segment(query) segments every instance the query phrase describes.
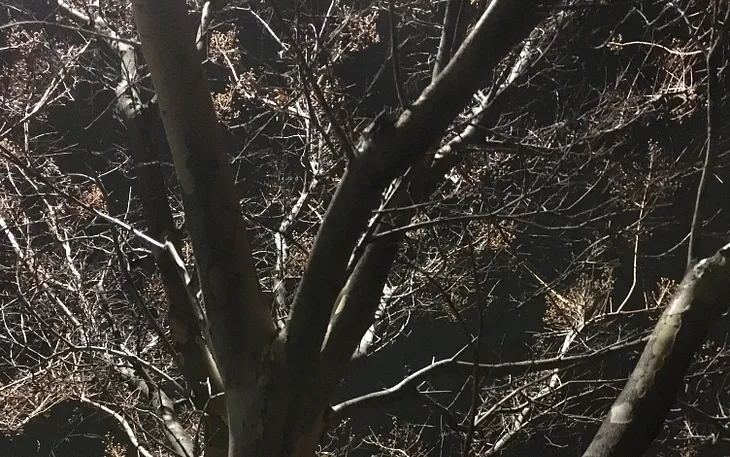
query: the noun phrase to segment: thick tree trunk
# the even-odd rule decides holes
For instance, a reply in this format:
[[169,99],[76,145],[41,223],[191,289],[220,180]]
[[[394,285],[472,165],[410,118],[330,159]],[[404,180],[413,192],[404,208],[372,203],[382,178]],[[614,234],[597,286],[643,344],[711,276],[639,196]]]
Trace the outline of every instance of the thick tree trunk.
[[675,401],[677,390],[696,352],[702,345],[710,328],[727,308],[730,298],[730,243],[711,257],[700,261],[688,271],[670,303],[657,324],[638,362],[625,387],[613,405],[593,441],[582,457],[619,457],[640,456],[645,452],[660,430],[669,409]]
[[[326,424],[323,413],[354,349],[369,325],[356,320],[342,328],[347,316],[373,313],[377,300],[346,300],[344,313],[337,313],[328,348],[347,347],[344,357],[340,351],[321,353],[333,308],[345,282],[347,262],[386,186],[433,148],[488,75],[513,46],[529,34],[541,17],[533,0],[500,0],[492,2],[454,57],[434,81],[396,123],[375,122],[361,140],[322,223],[303,278],[293,302],[292,312],[283,335],[278,335],[267,305],[263,300],[234,187],[234,181],[199,58],[194,45],[194,31],[188,25],[185,1],[133,0],[134,15],[159,102],[161,114],[181,187],[207,313],[208,331],[224,387],[230,432],[229,457],[313,456]],[[387,249],[369,254],[379,256],[380,269],[377,282],[380,291],[396,245],[388,245]],[[350,284],[348,290],[362,290],[373,279],[363,274],[362,284]]]

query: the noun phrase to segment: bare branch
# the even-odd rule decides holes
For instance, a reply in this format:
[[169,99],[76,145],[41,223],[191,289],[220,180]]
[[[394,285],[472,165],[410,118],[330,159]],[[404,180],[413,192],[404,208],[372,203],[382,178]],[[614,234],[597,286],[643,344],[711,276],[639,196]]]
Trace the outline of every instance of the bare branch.
[[706,129],[705,160],[699,185],[697,190],[697,194],[691,227],[688,249],[687,269],[700,257],[700,242],[704,217],[703,210],[706,189],[711,175],[714,171],[714,165],[717,154],[717,122],[720,116],[718,100],[723,95],[717,81],[721,63],[720,46],[730,25],[728,21],[730,12],[727,8],[724,20],[724,24],[718,34],[712,41],[705,57],[707,73],[706,94]]
[[145,457],[153,457],[151,453],[139,443],[139,440],[134,431],[126,419],[119,413],[104,405],[84,396],[78,398],[83,403],[89,404],[111,416],[117,421],[126,433],[130,443],[138,453]]
[[384,406],[399,401],[407,396],[417,394],[419,384],[428,379],[443,374],[471,374],[476,367],[479,376],[494,378],[510,375],[516,375],[547,370],[565,369],[581,363],[593,362],[601,358],[614,354],[621,353],[646,342],[648,337],[615,344],[606,348],[582,355],[558,357],[548,359],[511,362],[496,364],[483,364],[470,361],[463,361],[452,358],[442,360],[420,369],[407,377],[397,384],[385,390],[364,395],[333,406],[332,420],[336,422],[350,416],[354,410],[364,407]]
[[704,340],[709,329],[726,309],[730,292],[730,244],[727,244],[712,257],[701,260],[688,271],[670,303],[657,324],[627,384],[611,408],[596,436],[586,451],[583,457],[603,457],[641,454],[652,442],[661,428],[668,410],[675,401],[677,389],[694,357]]

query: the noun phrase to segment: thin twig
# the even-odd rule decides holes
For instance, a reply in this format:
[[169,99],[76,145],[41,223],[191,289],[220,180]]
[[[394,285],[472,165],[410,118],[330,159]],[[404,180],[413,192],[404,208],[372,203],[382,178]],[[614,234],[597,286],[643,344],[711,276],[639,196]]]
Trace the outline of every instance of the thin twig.
[[340,145],[343,148],[345,156],[349,158],[353,157],[354,149],[350,141],[333,112],[313,74],[300,48],[292,35],[280,9],[275,0],[270,0],[274,13],[281,25],[285,36],[290,43],[306,81],[309,85],[315,95],[320,106],[329,120]]
[[[687,269],[691,268],[699,257],[700,242],[703,220],[703,203],[710,175],[714,172],[714,164],[717,153],[716,134],[714,127],[719,114],[715,97],[718,75],[720,54],[718,50],[728,28],[728,17],[730,13],[730,8],[728,8],[725,15],[723,27],[717,37],[713,39],[711,46],[706,55],[707,80],[706,89],[706,143],[705,160],[698,188],[690,233],[687,262]],[[713,16],[713,23],[718,19]]]
[[140,48],[141,44],[137,41],[114,36],[74,26],[70,26],[48,21],[30,20],[18,21],[2,25],[0,25],[0,30],[27,25],[42,25],[50,27],[54,27],[73,31],[88,35],[115,41],[133,46],[136,48]]
[[397,95],[401,108],[406,109],[410,105],[404,90],[401,72],[399,54],[399,48],[397,36],[397,21],[393,4],[393,0],[388,0],[389,18],[389,35],[391,59],[395,87]]
[[106,413],[117,420],[127,435],[130,443],[135,448],[136,452],[144,457],[154,457],[151,453],[139,443],[139,441],[134,431],[126,419],[119,413],[109,408],[82,395],[79,399],[82,403],[89,404]]

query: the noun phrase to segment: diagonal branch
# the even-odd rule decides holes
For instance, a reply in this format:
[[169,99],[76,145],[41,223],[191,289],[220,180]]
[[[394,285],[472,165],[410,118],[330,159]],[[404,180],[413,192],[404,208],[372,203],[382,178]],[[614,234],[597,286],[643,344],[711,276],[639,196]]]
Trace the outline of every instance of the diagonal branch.
[[394,386],[380,391],[371,393],[345,401],[333,407],[332,421],[339,421],[351,415],[355,410],[365,407],[379,407],[394,403],[418,392],[417,388],[424,381],[443,374],[473,374],[476,368],[477,376],[496,378],[511,375],[519,375],[548,370],[565,369],[583,363],[594,362],[602,358],[625,351],[646,342],[646,337],[634,340],[618,343],[606,348],[587,354],[571,356],[560,356],[546,359],[499,363],[500,364],[485,364],[459,360],[455,357],[435,362],[413,373]]
[[[329,206],[311,252],[307,267],[294,299],[291,316],[285,329],[287,359],[289,363],[289,379],[298,379],[297,384],[293,386],[290,425],[297,422],[311,400],[308,393],[315,381],[312,366],[317,363],[333,307],[345,281],[346,267],[354,248],[386,186],[410,166],[418,162],[442,137],[448,126],[466,105],[490,72],[507,53],[532,30],[541,18],[537,4],[529,0],[497,0],[492,3],[447,67],[424,91],[416,102],[393,124],[379,117],[365,132]],[[317,414],[310,409],[309,414]]]
[[641,455],[649,446],[659,432],[669,409],[675,402],[677,390],[695,354],[701,347],[709,330],[727,308],[730,297],[730,244],[726,244],[714,256],[699,261],[686,273],[673,298],[662,315],[625,387],[614,403],[583,457],[606,457],[632,455]]
[[137,453],[143,457],[153,457],[153,455],[144,447],[140,444],[134,431],[129,423],[123,415],[102,404],[82,395],[78,398],[82,402],[91,405],[104,412],[115,419],[123,429],[127,435],[129,442]]
[[[448,171],[460,161],[461,157],[456,154],[448,154],[435,160],[429,156],[416,166],[411,168],[392,194],[381,207],[385,209],[410,208],[405,210],[382,212],[375,218],[356,251],[356,266],[336,301],[336,309],[331,319],[321,357],[316,388],[309,395],[317,405],[323,404],[335,388],[343,375],[353,353],[372,323],[377,310],[385,281],[395,259],[399,244],[405,232],[395,232],[385,235],[393,227],[407,226],[418,204],[431,195]],[[514,92],[518,78],[525,76],[534,59],[520,58],[511,73],[512,77],[505,82],[502,88],[511,89],[498,92],[493,100],[480,110],[480,122],[485,128],[496,122],[505,102]],[[535,46],[531,43],[524,46]]]
[[165,436],[178,457],[195,457],[195,441],[186,429],[178,417],[174,407],[174,403],[163,390],[158,387],[144,369],[140,366],[136,366],[135,369],[121,366],[115,368],[125,379],[128,383],[140,392],[150,403],[154,409],[157,416],[161,419]]

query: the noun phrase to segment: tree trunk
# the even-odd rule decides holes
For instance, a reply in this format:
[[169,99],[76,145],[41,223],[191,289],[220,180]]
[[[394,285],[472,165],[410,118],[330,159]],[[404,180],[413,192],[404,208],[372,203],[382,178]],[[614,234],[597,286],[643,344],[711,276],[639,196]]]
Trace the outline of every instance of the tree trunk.
[[[229,430],[229,457],[278,456],[313,456],[326,425],[324,414],[330,395],[339,382],[352,352],[370,325],[357,321],[344,328],[334,325],[328,348],[349,347],[348,354],[321,352],[335,302],[346,280],[346,265],[387,185],[423,158],[427,151],[438,144],[444,133],[502,58],[533,29],[542,17],[533,0],[499,0],[492,3],[446,67],[396,123],[374,121],[361,140],[323,220],[294,301],[284,334],[279,336],[261,292],[239,204],[235,196],[233,176],[200,61],[194,45],[194,30],[188,25],[185,1],[133,0],[133,12],[151,74],[181,188],[207,314],[207,330],[225,391]],[[357,315],[360,307],[370,323],[374,309],[370,301],[348,300],[338,321],[347,323],[346,316]],[[387,253],[380,253],[380,264],[390,265]],[[379,272],[379,292],[388,269]],[[365,284],[350,284],[352,290],[363,288]]]

